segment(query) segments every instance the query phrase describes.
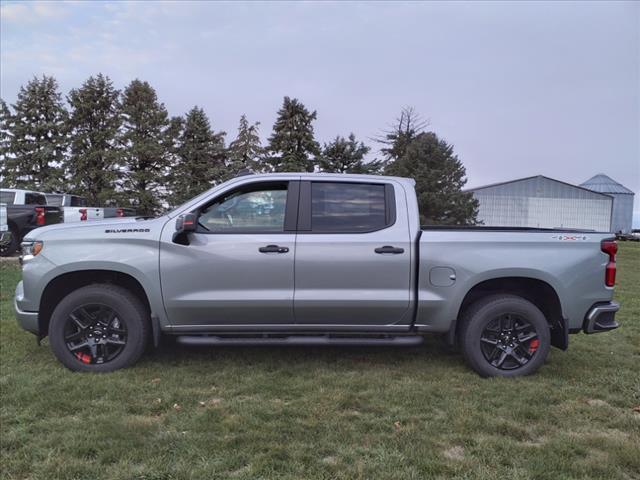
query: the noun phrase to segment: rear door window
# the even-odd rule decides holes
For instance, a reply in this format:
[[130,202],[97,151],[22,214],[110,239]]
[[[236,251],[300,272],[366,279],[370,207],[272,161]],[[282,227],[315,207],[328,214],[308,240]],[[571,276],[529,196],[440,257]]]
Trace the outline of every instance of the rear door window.
[[347,183],[343,182],[311,182],[311,231],[319,233],[361,233],[379,230],[388,226],[392,223],[387,211],[386,189],[384,184]]

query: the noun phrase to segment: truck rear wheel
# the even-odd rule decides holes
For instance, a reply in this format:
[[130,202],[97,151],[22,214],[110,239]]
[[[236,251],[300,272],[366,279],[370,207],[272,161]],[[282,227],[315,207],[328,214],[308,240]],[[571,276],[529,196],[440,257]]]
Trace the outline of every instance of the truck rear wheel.
[[531,302],[521,297],[513,295],[495,295],[479,301],[471,306],[464,314],[460,339],[463,355],[469,366],[483,377],[498,376],[511,377],[531,374],[538,370],[547,357],[550,347],[550,329],[544,314]]
[[108,372],[133,365],[143,353],[148,339],[149,331],[148,313],[138,298],[124,288],[108,284],[97,284],[80,288],[67,295],[57,306],[52,315],[49,327],[49,335],[51,347],[58,360],[68,368],[75,371]]

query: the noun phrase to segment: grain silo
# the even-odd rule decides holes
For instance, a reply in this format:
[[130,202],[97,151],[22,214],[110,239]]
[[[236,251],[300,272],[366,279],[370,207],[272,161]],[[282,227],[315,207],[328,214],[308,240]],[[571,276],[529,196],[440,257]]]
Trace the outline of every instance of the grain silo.
[[611,228],[612,232],[618,232],[629,233],[632,229],[634,192],[604,174],[598,174],[581,184],[581,186],[595,192],[603,193],[613,197],[613,208]]

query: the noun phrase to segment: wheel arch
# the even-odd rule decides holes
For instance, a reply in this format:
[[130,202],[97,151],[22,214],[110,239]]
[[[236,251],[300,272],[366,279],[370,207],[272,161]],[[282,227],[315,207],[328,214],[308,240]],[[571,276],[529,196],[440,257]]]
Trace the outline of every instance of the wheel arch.
[[[457,318],[462,319],[466,310],[477,301],[488,296],[496,294],[510,294],[519,296],[529,301],[538,307],[545,316],[550,327],[552,345],[563,350],[568,349],[568,326],[563,314],[560,298],[553,286],[543,280],[531,277],[507,276],[484,280],[473,286],[466,294],[459,308]],[[456,322],[455,334],[457,338],[461,328],[461,320]]]
[[123,287],[135,295],[141,302],[150,316],[154,341],[157,345],[157,338],[159,334],[159,328],[152,312],[150,299],[141,282],[132,275],[120,271],[104,269],[88,269],[62,273],[49,281],[44,289],[40,299],[38,314],[38,325],[41,339],[47,335],[52,313],[61,300],[70,293],[84,286],[95,284],[106,283]]

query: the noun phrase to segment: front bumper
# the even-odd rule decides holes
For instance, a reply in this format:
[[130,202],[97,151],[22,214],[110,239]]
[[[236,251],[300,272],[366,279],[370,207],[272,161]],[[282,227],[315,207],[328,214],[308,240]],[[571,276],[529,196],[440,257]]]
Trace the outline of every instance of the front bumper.
[[20,308],[20,304],[24,298],[23,282],[21,280],[16,287],[14,302],[14,307],[16,318],[19,324],[23,329],[35,334],[40,335],[39,328],[38,312],[25,311]]
[[585,318],[583,326],[583,331],[588,334],[597,333],[608,331],[618,328],[619,324],[615,320],[615,313],[619,310],[620,306],[617,302],[608,302],[595,305],[590,309]]

